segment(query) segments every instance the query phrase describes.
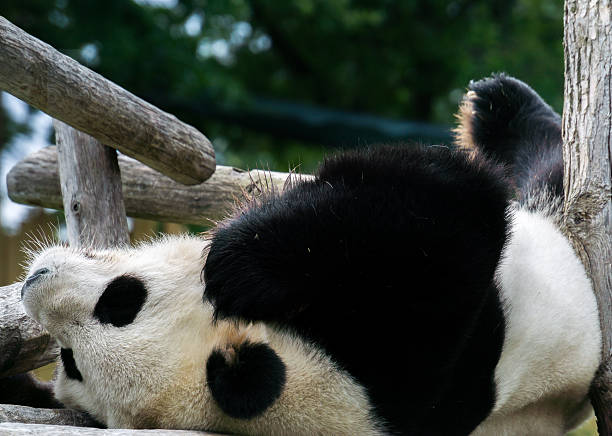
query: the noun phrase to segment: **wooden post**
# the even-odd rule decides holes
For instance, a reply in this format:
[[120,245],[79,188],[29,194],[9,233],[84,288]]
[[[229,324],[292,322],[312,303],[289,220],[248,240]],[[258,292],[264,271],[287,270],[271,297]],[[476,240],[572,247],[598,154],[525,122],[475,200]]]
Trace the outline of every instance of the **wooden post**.
[[103,145],[88,135],[78,131],[59,121],[54,120],[58,150],[58,159],[63,202],[69,241],[71,245],[76,247],[83,246],[101,248],[126,245],[130,242],[121,186],[121,179],[115,150]]
[[612,4],[610,0],[594,2],[585,0],[566,0],[564,20],[565,70],[565,86],[563,119],[564,189],[565,193],[564,222],[566,232],[590,276],[598,303],[603,338],[602,355],[603,360],[591,390],[591,401],[597,417],[599,436],[612,436],[612,196]]

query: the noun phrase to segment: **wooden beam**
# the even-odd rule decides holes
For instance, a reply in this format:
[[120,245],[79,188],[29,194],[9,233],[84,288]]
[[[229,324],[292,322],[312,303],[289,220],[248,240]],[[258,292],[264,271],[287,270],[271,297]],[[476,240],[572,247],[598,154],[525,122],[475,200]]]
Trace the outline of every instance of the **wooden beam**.
[[55,126],[61,189],[69,242],[72,247],[85,246],[103,248],[129,245],[129,233],[122,193],[121,179],[116,150],[105,146],[92,137],[57,120],[53,120]]
[[[36,424],[57,425],[70,426],[95,427],[97,424],[90,416],[84,413],[69,409],[44,409],[15,405],[3,405],[0,405],[0,423],[23,423]],[[2,434],[2,429],[0,429],[0,434]]]
[[[225,166],[218,166],[216,171],[210,179],[200,185],[186,186],[175,182],[151,169],[128,157],[122,155],[118,158],[123,187],[123,194],[127,215],[135,217],[167,222],[198,224],[211,224],[213,220],[218,220],[224,218],[238,199],[242,199],[246,195],[256,195],[269,189],[282,190],[290,174],[286,173],[257,170],[247,171]],[[57,149],[53,145],[40,150],[27,157],[11,169],[7,176],[7,186],[9,196],[14,202],[62,210],[62,200],[58,172]],[[310,175],[294,175],[298,178],[312,178]]]
[[25,313],[21,300],[21,291],[22,283],[17,283],[0,288],[0,378],[22,373],[45,365],[54,361],[59,353],[59,348],[56,343],[42,327]]
[[[181,430],[159,429],[144,430],[122,429],[105,429],[88,427],[80,426],[39,424],[30,423],[4,422],[0,415],[0,435],[5,436],[37,436],[41,435],[52,436],[167,436],[210,436],[214,435],[213,433],[191,430]],[[39,413],[51,415],[57,412],[57,410],[34,409],[33,414]]]
[[184,184],[197,184],[209,178],[215,169],[214,151],[208,139],[193,127],[137,97],[15,26],[4,18],[0,16],[0,88],[56,118],[92,136],[105,145],[109,145]]
[[597,2],[582,0],[566,0],[564,17],[565,83],[563,120],[564,190],[565,194],[564,215],[564,226],[591,279],[598,304],[602,334],[602,362],[591,389],[591,400],[597,419],[599,436],[612,436],[612,67],[612,5],[611,1]]

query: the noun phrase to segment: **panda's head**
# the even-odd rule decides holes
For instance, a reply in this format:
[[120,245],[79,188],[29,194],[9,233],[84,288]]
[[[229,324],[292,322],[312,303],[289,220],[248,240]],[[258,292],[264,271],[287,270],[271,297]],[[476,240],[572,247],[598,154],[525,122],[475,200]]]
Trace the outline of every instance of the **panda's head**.
[[185,401],[202,402],[206,359],[215,345],[217,327],[212,327],[211,308],[202,301],[203,288],[200,279],[203,252],[207,243],[201,238],[181,237],[167,238],[135,248],[107,251],[79,250],[58,246],[45,249],[33,260],[22,290],[22,297],[26,312],[45,327],[61,346],[61,363],[58,367],[55,393],[59,400],[69,407],[86,411],[109,426],[126,421],[125,415],[130,415],[134,426],[147,427],[158,425],[159,408],[172,403],[171,399],[179,392],[169,392],[169,386],[179,386],[189,392],[180,392]]

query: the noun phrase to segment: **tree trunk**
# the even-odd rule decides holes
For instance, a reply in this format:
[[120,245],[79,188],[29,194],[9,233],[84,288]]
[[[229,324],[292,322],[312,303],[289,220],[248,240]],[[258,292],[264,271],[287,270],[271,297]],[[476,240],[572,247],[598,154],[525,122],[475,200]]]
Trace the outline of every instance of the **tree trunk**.
[[590,276],[598,302],[603,339],[602,350],[602,363],[591,390],[591,400],[597,417],[599,436],[612,436],[612,198],[612,3],[608,0],[596,2],[581,0],[566,0],[564,24],[565,64],[565,84],[563,122],[565,191],[564,222],[566,232]]

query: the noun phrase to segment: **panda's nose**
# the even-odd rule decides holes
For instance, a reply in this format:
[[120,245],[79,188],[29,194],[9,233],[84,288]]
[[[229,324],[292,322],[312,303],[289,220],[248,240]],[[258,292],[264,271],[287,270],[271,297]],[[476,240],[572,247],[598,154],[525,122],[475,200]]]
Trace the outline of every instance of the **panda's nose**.
[[23,300],[23,297],[28,287],[29,287],[42,276],[49,273],[51,271],[47,268],[40,268],[27,278],[21,290],[21,297]]

